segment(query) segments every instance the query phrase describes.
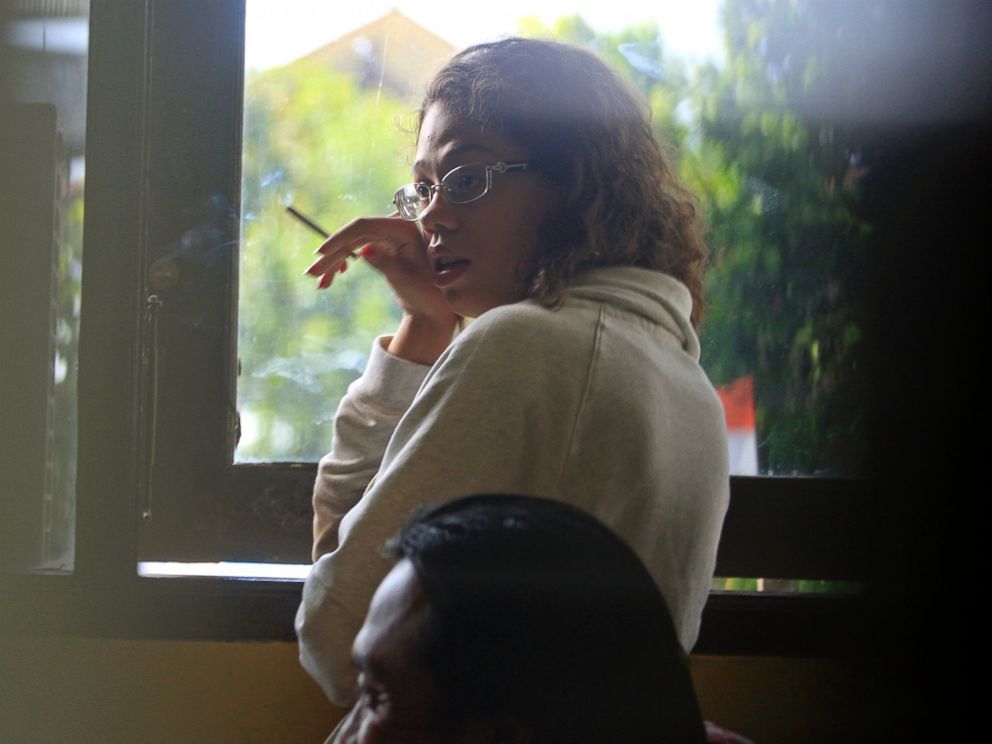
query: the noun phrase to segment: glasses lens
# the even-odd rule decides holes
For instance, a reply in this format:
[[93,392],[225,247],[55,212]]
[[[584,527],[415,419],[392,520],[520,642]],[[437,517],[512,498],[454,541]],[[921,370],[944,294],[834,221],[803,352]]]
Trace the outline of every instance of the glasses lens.
[[456,204],[464,204],[478,199],[484,195],[488,189],[488,173],[485,164],[469,164],[457,168],[448,173],[443,179],[441,185],[446,196],[449,201]]
[[415,220],[419,218],[420,214],[429,202],[430,198],[430,188],[424,184],[407,184],[399,189],[394,196],[394,204],[402,217],[408,220]]

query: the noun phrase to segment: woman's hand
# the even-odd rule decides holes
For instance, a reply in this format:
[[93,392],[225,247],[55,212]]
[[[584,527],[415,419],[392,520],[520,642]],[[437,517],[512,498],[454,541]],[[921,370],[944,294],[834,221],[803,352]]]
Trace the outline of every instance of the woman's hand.
[[366,217],[355,219],[331,235],[318,249],[320,256],[307,270],[307,274],[320,277],[317,288],[324,289],[330,286],[335,276],[347,269],[346,260],[357,253],[384,275],[391,286],[404,313],[401,325],[389,347],[389,351],[400,358],[431,365],[450,342],[458,319],[441,292],[433,283],[430,263],[427,257],[424,237],[416,223],[404,220],[395,213],[387,217]]

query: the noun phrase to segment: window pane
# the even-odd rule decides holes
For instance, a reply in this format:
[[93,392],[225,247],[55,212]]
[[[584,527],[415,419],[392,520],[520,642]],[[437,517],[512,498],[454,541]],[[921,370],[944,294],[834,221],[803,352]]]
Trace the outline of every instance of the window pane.
[[399,316],[386,284],[359,260],[324,293],[301,274],[321,238],[285,210],[292,205],[331,232],[358,215],[389,213],[392,192],[407,179],[413,143],[411,115],[426,79],[453,50],[505,34],[548,35],[593,48],[626,75],[646,96],[659,137],[675,146],[677,171],[699,200],[713,252],[707,276],[709,307],[701,331],[704,366],[718,388],[726,410],[734,472],[741,474],[861,473],[865,452],[860,396],[859,354],[863,323],[858,279],[870,228],[858,215],[858,185],[871,163],[860,132],[832,110],[833,96],[855,80],[839,63],[847,53],[838,30],[884,23],[885,4],[844,5],[844,12],[816,3],[718,3],[714,2],[656,4],[571,2],[542,4],[539,16],[525,3],[500,3],[459,15],[429,4],[365,3],[356,11],[317,2],[248,3],[247,16],[243,209],[239,329],[241,438],[236,460],[315,460],[330,447],[332,417],[346,385],[362,371],[373,336],[391,331]]
[[711,591],[718,592],[777,593],[828,594],[858,594],[865,591],[865,585],[858,582],[848,581],[821,580],[785,579],[751,578],[734,578],[714,577],[711,586]]
[[0,206],[6,241],[2,256],[2,367],[0,390],[0,419],[3,423],[2,469],[5,483],[0,502],[4,508],[0,537],[0,566],[22,569],[72,570],[74,550],[76,450],[76,389],[81,275],[88,17],[88,2],[18,3],[0,23],[0,120],[0,168],[7,187]]

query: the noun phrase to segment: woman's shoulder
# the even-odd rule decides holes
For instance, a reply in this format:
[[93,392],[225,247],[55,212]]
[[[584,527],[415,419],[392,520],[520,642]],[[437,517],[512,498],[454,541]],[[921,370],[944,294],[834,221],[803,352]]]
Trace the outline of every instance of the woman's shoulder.
[[565,339],[576,340],[576,326],[575,309],[567,304],[553,307],[548,307],[531,300],[527,300],[493,308],[478,318],[471,321],[461,335],[466,343],[498,343],[531,348],[536,340],[546,343],[562,343]]
[[524,300],[519,302],[511,303],[495,307],[470,322],[468,328],[497,329],[510,328],[525,330],[531,326],[541,327],[553,322],[556,312],[554,308],[546,307],[532,300]]
[[495,308],[470,322],[432,368],[424,387],[462,390],[483,389],[490,399],[505,394],[519,400],[538,398],[552,385],[564,386],[577,370],[583,369],[594,353],[595,323],[578,324],[566,321],[563,308],[547,308],[531,300]]
[[578,322],[572,311],[564,307],[549,308],[528,300],[494,308],[468,323],[439,361],[440,366],[466,371],[477,369],[499,368],[506,375],[526,375],[577,359],[583,359],[590,355],[595,333],[595,322]]

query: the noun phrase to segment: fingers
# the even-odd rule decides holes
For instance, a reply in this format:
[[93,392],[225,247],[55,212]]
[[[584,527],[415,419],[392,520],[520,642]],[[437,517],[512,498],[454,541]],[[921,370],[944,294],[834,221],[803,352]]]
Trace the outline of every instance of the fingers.
[[350,257],[355,257],[357,249],[361,248],[365,241],[358,237],[351,238],[343,237],[337,233],[326,240],[315,252],[321,255],[308,268],[305,273],[315,276],[331,271],[337,270]]
[[323,268],[319,261],[310,266],[305,272],[306,275],[319,276],[318,285],[318,289],[325,289],[330,286],[334,278],[337,274],[342,273],[346,270],[347,264],[343,261]]
[[347,224],[325,240],[317,250],[319,256],[304,273],[319,278],[318,288],[325,289],[331,284],[336,274],[346,270],[348,258],[361,255],[379,269],[388,257],[392,257],[409,244],[424,240],[414,224],[401,219],[396,212],[387,217],[359,218]]
[[329,238],[316,251],[325,256],[339,256],[343,253],[352,253],[367,244],[376,244],[382,247],[395,250],[420,237],[411,224],[401,219],[395,213],[387,217],[358,218],[347,224]]

